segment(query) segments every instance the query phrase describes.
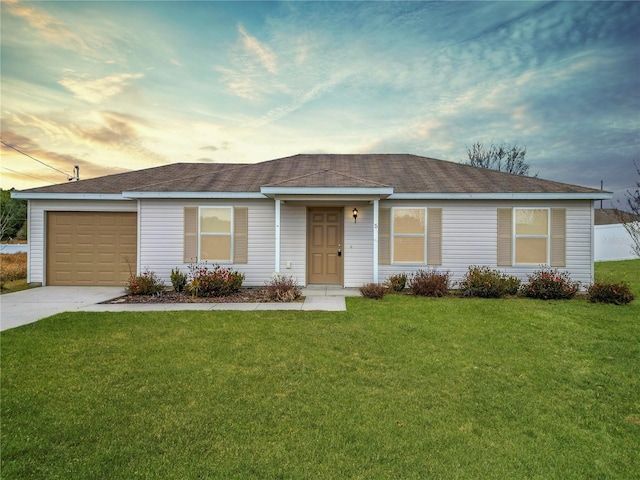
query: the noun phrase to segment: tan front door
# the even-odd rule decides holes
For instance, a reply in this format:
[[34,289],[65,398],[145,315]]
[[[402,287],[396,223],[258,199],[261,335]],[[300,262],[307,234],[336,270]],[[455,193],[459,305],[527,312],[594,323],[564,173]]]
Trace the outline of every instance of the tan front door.
[[307,247],[307,283],[312,284],[328,284],[343,285],[343,208],[310,208],[308,212]]
[[137,213],[119,212],[47,212],[46,279],[48,285],[124,286],[131,272],[136,273],[137,253]]

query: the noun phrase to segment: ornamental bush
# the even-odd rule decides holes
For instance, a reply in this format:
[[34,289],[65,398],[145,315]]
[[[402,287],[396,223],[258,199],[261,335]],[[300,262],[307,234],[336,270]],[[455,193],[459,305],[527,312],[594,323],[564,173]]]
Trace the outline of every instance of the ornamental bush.
[[219,265],[214,265],[211,267],[205,263],[196,263],[189,266],[188,282],[185,289],[193,296],[198,297],[218,297],[227,296],[238,292],[242,286],[245,276],[238,272],[228,268],[224,268]]
[[499,298],[505,295],[515,295],[520,285],[520,280],[515,277],[506,275],[504,272],[492,269],[486,266],[470,266],[459,285],[462,296],[489,298]]
[[403,273],[399,274],[392,275],[385,281],[384,286],[388,288],[390,291],[398,293],[402,291],[405,287],[407,282],[407,275]]
[[411,276],[408,286],[409,289],[413,295],[435,297],[440,297],[448,295],[449,291],[451,274],[448,271],[444,272],[437,271],[436,269],[430,269],[428,270],[419,270]]
[[579,289],[579,282],[573,282],[567,272],[562,272],[556,269],[543,268],[543,269],[536,271],[528,277],[528,283],[524,284],[520,290],[524,296],[545,300],[556,299],[568,299],[573,298]]
[[387,288],[383,285],[375,283],[369,283],[360,287],[359,291],[364,297],[374,299],[381,299],[385,296],[387,292]]
[[300,297],[302,293],[296,281],[291,276],[282,276],[278,275],[265,285],[265,299],[274,302],[290,302],[294,301]]
[[187,280],[187,275],[183,273],[177,268],[171,270],[171,280],[173,288],[177,292],[182,292],[186,286]]
[[146,271],[141,274],[143,275],[131,275],[126,285],[126,293],[129,295],[155,295],[159,296],[165,291],[165,283],[153,272]]
[[623,282],[615,283],[602,281],[594,283],[588,288],[587,297],[592,303],[612,303],[617,305],[621,305],[629,303],[635,299],[628,285]]

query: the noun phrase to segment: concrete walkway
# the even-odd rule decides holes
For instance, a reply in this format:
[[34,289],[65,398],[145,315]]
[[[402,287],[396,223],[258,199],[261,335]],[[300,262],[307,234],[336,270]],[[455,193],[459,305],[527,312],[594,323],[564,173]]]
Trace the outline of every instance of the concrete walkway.
[[305,298],[304,302],[282,303],[207,303],[145,304],[102,304],[102,302],[115,298],[124,294],[122,287],[41,287],[0,296],[0,331],[31,323],[55,314],[68,311],[107,312],[140,311],[178,311],[191,310],[220,311],[224,310],[247,311],[261,310],[282,311],[346,311],[345,296],[360,296],[358,289],[345,289],[333,286],[310,286],[301,290]]

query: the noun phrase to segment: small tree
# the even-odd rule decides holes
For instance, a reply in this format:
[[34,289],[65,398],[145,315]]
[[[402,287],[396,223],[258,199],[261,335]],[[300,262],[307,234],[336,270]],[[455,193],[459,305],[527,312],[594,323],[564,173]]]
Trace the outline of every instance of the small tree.
[[619,210],[618,213],[618,217],[632,240],[632,252],[638,257],[640,257],[640,220],[637,219],[640,218],[640,168],[634,160],[634,166],[639,178],[635,184],[635,190],[627,190],[625,196],[625,203],[622,204],[623,209],[627,210],[631,215],[626,214]]
[[16,236],[23,227],[26,221],[26,216],[27,212],[25,200],[17,200],[11,198],[11,190],[6,190],[2,189],[0,192],[0,240],[7,240]]
[[467,148],[468,160],[466,164],[477,167],[486,168],[508,173],[525,176],[528,175],[530,166],[525,160],[526,150],[526,146],[516,143],[510,146],[504,143],[497,145],[493,143],[487,148],[479,141]]

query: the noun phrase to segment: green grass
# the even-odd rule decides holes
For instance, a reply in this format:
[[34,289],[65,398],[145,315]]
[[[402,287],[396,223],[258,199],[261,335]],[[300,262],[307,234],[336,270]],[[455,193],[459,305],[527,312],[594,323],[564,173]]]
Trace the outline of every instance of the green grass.
[[0,295],[8,293],[11,293],[32,288],[36,288],[34,286],[30,286],[25,279],[17,280],[5,283],[0,291]]
[[[1,408],[2,478],[210,478],[233,479],[260,478],[407,478],[563,478],[640,478],[640,300],[625,306],[592,304],[583,299],[544,302],[535,300],[425,299],[391,295],[380,301],[349,297],[347,312],[225,312],[67,313],[2,333],[2,403]],[[598,264],[599,275],[635,271],[630,279],[637,297],[639,263]]]

